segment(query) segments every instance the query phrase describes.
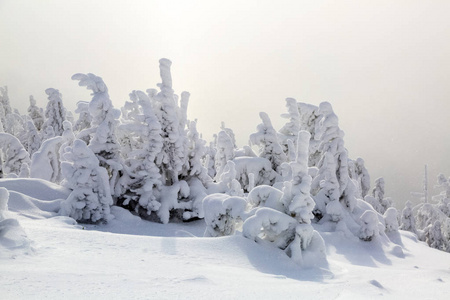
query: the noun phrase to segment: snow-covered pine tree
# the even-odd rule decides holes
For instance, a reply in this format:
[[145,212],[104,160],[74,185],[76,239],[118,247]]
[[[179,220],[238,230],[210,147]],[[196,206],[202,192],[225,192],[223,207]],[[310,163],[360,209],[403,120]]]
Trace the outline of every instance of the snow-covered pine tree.
[[392,201],[388,198],[384,197],[385,193],[385,183],[384,178],[380,177],[375,180],[375,185],[372,191],[372,196],[379,205],[376,204],[374,207],[380,214],[384,214],[387,209],[392,206]]
[[7,115],[12,113],[12,109],[10,105],[10,102],[8,92],[8,87],[6,86],[2,87],[0,87],[0,102],[2,105],[4,110],[4,114]]
[[59,151],[63,142],[63,138],[60,136],[55,136],[57,137],[50,138],[43,141],[39,150],[34,153],[31,160],[30,171],[30,177],[34,178],[38,178],[42,179],[56,183],[60,183],[62,179],[61,174],[61,169],[60,165],[61,161]]
[[315,206],[315,203],[310,194],[312,179],[308,172],[308,164],[309,146],[310,134],[306,131],[301,131],[298,133],[297,144],[297,157],[296,161],[290,163],[292,171],[292,181],[288,182],[285,182],[283,190],[284,194],[282,200],[287,209],[286,213],[296,219],[299,223],[310,224],[314,216],[312,212]]
[[27,150],[31,158],[35,152],[39,150],[42,141],[34,122],[32,121],[27,121],[26,125],[27,127]]
[[136,140],[139,136],[139,143],[134,143],[135,148],[127,153],[124,163],[124,174],[119,180],[118,186],[121,190],[119,194],[118,204],[135,211],[147,218],[153,219],[152,212],[158,211],[161,206],[159,196],[162,185],[160,171],[155,162],[156,157],[160,152],[162,148],[161,126],[155,115],[148,96],[143,91],[133,91],[130,95],[134,109],[128,111],[125,109],[128,120],[120,126],[120,130],[132,139]]
[[412,210],[412,205],[411,201],[407,201],[403,210],[402,211],[401,218],[400,223],[401,221],[400,228],[402,230],[409,231],[413,233],[417,234],[417,230],[416,229],[414,216]]
[[1,156],[0,154],[2,168],[1,173],[1,177],[15,177],[20,174],[21,165],[25,163],[30,164],[30,158],[28,153],[18,139],[10,134],[6,133],[0,133],[0,144]]
[[158,85],[161,91],[152,97],[154,101],[155,109],[155,113],[161,125],[163,147],[156,160],[157,165],[160,169],[162,176],[162,181],[164,185],[169,186],[179,181],[179,177],[186,165],[187,160],[186,141],[186,132],[180,130],[179,109],[176,102],[176,98],[172,86],[172,79],[170,69],[171,65],[171,61],[163,58],[159,61],[160,65],[160,75],[163,82]]
[[370,177],[369,173],[366,168],[364,160],[361,158],[357,158],[354,163],[355,167],[356,180],[357,182],[358,192],[359,192],[362,199],[367,195],[370,189]]
[[79,132],[83,130],[91,127],[92,117],[90,113],[89,112],[89,102],[83,101],[79,101],[77,104],[77,109],[76,107],[75,113],[79,114],[78,120],[76,121],[74,126],[73,127],[74,131],[75,131]]
[[43,125],[43,128],[52,127],[55,133],[55,136],[61,136],[64,130],[63,127],[63,123],[66,118],[66,110],[63,105],[62,100],[62,96],[60,92],[56,89],[52,88],[49,88],[44,91],[48,96],[49,101],[46,108],[45,113],[46,120]]
[[291,98],[286,98],[286,106],[289,113],[282,114],[281,117],[289,120],[279,131],[278,136],[280,143],[284,150],[285,154],[288,154],[288,140],[295,143],[297,140],[297,135],[300,130],[300,116],[298,107],[296,99]]
[[260,112],[260,116],[262,123],[257,126],[257,132],[250,135],[250,141],[253,145],[257,145],[260,147],[260,151],[259,156],[268,159],[272,165],[272,169],[279,173],[280,173],[280,167],[282,163],[286,162],[287,158],[278,140],[277,133],[273,127],[270,119],[268,115],[264,112]]
[[219,180],[226,165],[229,160],[233,160],[235,157],[233,142],[229,135],[223,130],[218,133],[217,139],[217,143],[216,154],[214,159],[216,174],[215,178],[217,182]]
[[43,127],[44,121],[44,115],[42,109],[40,108],[36,105],[36,101],[32,95],[30,95],[29,102],[30,100],[30,105],[27,110],[28,114],[32,120],[37,131],[41,131]]
[[72,80],[79,80],[79,86],[86,86],[87,90],[92,90],[92,99],[89,104],[89,109],[92,119],[91,127],[80,132],[77,137],[83,140],[90,136],[88,147],[95,153],[100,162],[100,166],[104,167],[108,172],[110,180],[110,191],[114,193],[116,185],[122,165],[119,151],[120,147],[116,138],[116,129],[120,115],[120,111],[114,108],[110,99],[108,92],[108,88],[101,78],[91,73],[85,74],[78,73],[72,76]]
[[95,154],[86,145],[82,140],[75,140],[72,147],[70,147],[64,157],[65,161],[62,162],[62,172],[65,178],[63,185],[71,189],[72,191],[68,198],[61,204],[60,214],[69,216],[80,222],[94,223],[111,219],[110,208],[113,202],[109,188],[109,177],[106,169],[99,166],[99,161]]

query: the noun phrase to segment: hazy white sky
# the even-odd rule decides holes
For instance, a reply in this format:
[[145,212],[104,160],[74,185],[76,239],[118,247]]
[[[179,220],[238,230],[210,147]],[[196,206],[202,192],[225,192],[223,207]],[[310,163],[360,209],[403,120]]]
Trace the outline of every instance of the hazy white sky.
[[285,111],[284,100],[287,96],[316,105],[329,100],[340,119],[340,126],[346,132],[345,142],[351,158],[364,157],[372,179],[384,175],[388,194],[401,203],[410,198],[409,192],[421,190],[424,163],[428,163],[432,184],[440,171],[450,177],[450,1],[381,0],[377,1],[136,1],[116,1],[0,0],[0,85],[8,85],[11,103],[24,113],[31,93],[41,107],[46,105],[45,89],[51,87],[59,89],[68,108],[73,110],[77,101],[90,99],[89,92],[69,79],[73,73],[90,72],[102,77],[106,83],[115,106],[120,108],[132,90],[154,88],[159,81],[158,59],[164,57],[171,59],[174,87],[179,95],[184,89],[192,93],[187,117],[199,120],[199,127],[207,141],[218,131],[222,120],[235,131],[241,147],[260,122],[258,112],[266,111],[278,130],[285,122],[278,116]]

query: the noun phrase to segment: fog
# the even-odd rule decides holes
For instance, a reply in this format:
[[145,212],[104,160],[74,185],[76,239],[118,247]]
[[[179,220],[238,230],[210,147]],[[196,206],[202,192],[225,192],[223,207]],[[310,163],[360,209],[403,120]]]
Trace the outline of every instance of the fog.
[[51,87],[59,89],[67,108],[73,110],[77,101],[90,99],[89,92],[70,79],[72,74],[90,72],[102,77],[107,85],[114,105],[120,108],[132,90],[154,88],[159,81],[158,60],[163,57],[171,59],[174,88],[179,95],[184,89],[192,93],[187,117],[198,120],[198,127],[207,141],[220,130],[221,121],[234,130],[240,146],[246,144],[249,136],[260,122],[258,112],[268,112],[277,130],[285,123],[279,116],[285,111],[285,97],[317,105],[324,100],[330,102],[339,118],[341,128],[345,133],[345,144],[351,158],[363,157],[373,180],[382,175],[386,181],[386,195],[392,197],[399,209],[410,198],[410,191],[421,191],[424,165],[428,164],[430,185],[434,184],[438,172],[450,177],[450,138],[449,134],[450,90],[450,1],[164,1],[36,1],[0,0],[0,86],[8,85],[11,104],[24,114],[29,104],[29,95],[34,95],[40,107],[45,107],[47,101],[44,89]]

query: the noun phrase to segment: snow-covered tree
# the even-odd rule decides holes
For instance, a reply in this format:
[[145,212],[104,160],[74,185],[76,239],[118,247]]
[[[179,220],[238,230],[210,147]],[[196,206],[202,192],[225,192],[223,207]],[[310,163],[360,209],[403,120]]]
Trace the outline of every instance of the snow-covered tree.
[[412,210],[412,205],[411,201],[407,201],[401,215],[401,222],[400,229],[402,230],[409,231],[413,233],[417,233],[416,229],[414,216]]
[[36,101],[32,95],[30,95],[30,105],[27,110],[28,114],[32,120],[37,131],[41,131],[43,127],[44,121],[44,115],[43,110],[36,105]]
[[160,169],[162,174],[162,180],[164,185],[169,186],[179,181],[179,176],[187,165],[186,136],[186,132],[180,129],[180,125],[179,110],[172,86],[172,79],[170,69],[171,65],[171,61],[167,59],[160,59],[160,75],[163,83],[158,84],[160,92],[153,96],[155,108],[155,113],[161,125],[161,132],[163,147],[157,158],[156,163]]
[[366,168],[364,160],[361,158],[357,158],[355,162],[354,162],[356,178],[354,178],[357,182],[358,192],[363,200],[366,195],[367,195],[370,189],[370,177],[369,173]]
[[0,87],[0,103],[2,104],[5,116],[12,113],[12,109],[10,105],[10,102],[8,92],[8,87],[6,86],[2,87]]
[[80,222],[92,222],[107,221],[111,219],[110,208],[113,203],[109,186],[109,178],[106,169],[99,166],[99,161],[95,154],[87,146],[82,140],[75,140],[71,148],[65,155],[65,160],[62,164],[62,170],[65,180],[62,184],[73,190],[69,196],[61,205],[60,214],[69,216]]
[[162,148],[161,126],[153,111],[149,97],[144,93],[140,91],[133,91],[130,97],[136,105],[133,110],[130,110],[127,114],[128,122],[121,125],[121,129],[131,139],[139,137],[140,143],[136,143],[136,147],[126,154],[127,157],[124,162],[124,175],[120,178],[118,186],[121,190],[119,194],[119,204],[129,208],[144,215],[150,216],[152,212],[158,211],[161,206],[158,198],[162,185],[160,172],[155,163],[155,159],[160,152]]
[[393,207],[389,207],[385,212],[383,218],[384,216],[385,225],[386,229],[385,227],[386,232],[393,232],[398,231],[399,227],[398,220],[398,210]]
[[58,183],[62,180],[61,173],[61,169],[60,164],[61,160],[59,151],[64,141],[61,136],[57,136],[43,141],[38,151],[34,153],[31,160],[30,171],[30,176],[33,178],[38,178],[53,182]]
[[284,147],[284,151],[287,155],[288,151],[288,139],[292,142],[296,142],[298,133],[300,130],[300,116],[298,107],[296,99],[291,98],[286,98],[286,105],[288,113],[280,115],[282,117],[290,120],[279,130],[279,134],[280,144]]
[[27,141],[27,150],[30,156],[30,157],[37,151],[38,151],[41,145],[41,138],[33,121],[27,121],[27,136],[28,134]]
[[22,164],[26,163],[29,164],[30,162],[30,158],[28,153],[20,142],[17,138],[7,133],[0,133],[1,164],[2,168],[0,177],[13,176],[19,175]]
[[284,202],[287,209],[286,213],[296,219],[300,223],[310,224],[315,215],[311,214],[315,207],[315,203],[310,194],[312,179],[308,172],[308,163],[309,147],[310,133],[306,131],[301,131],[298,133],[297,146],[297,156],[296,161],[291,163],[292,175],[292,181],[289,182],[285,182],[283,190],[284,195],[282,201]]
[[44,128],[42,135],[42,140],[44,141],[51,138],[55,137],[55,133],[53,127],[49,126],[48,126]]
[[74,126],[73,127],[74,130],[79,132],[83,130],[91,127],[92,117],[90,113],[89,112],[89,102],[81,101],[80,100],[77,104],[77,108],[75,111],[75,113],[79,114],[78,120],[76,121]]
[[232,142],[233,148],[237,148],[237,146],[234,132],[231,128],[227,128],[225,124],[226,123],[222,121],[221,124],[221,131],[225,131],[226,133],[230,138]]
[[120,111],[114,108],[109,96],[107,87],[101,78],[91,73],[85,74],[78,73],[72,76],[72,80],[78,80],[80,86],[86,86],[87,90],[92,90],[92,99],[89,104],[89,111],[92,118],[91,127],[83,130],[78,134],[77,138],[84,140],[86,136],[90,136],[89,147],[96,155],[100,162],[100,166],[105,167],[108,172],[110,179],[110,184],[111,192],[114,192],[115,187],[122,165],[120,160],[119,147],[116,137],[117,120],[120,115]]
[[215,237],[231,235],[235,232],[237,222],[243,219],[247,202],[243,197],[231,196],[224,194],[212,194],[207,196],[206,196],[203,202],[203,209],[205,213],[205,217],[206,229],[204,235],[206,237]]
[[216,180],[220,179],[220,177],[226,165],[228,160],[233,160],[235,156],[233,142],[229,135],[223,130],[218,133],[217,140],[217,147],[216,154],[214,159],[216,174]]
[[381,177],[382,178],[377,178],[375,181],[375,185],[372,191],[372,194],[373,198],[381,205],[374,205],[377,207],[373,207],[381,214],[384,214],[387,209],[392,206],[392,201],[388,198],[384,197],[385,193],[385,182],[383,178]]
[[272,163],[272,167],[275,171],[280,172],[279,168],[283,162],[287,160],[286,154],[284,153],[282,148],[278,140],[277,133],[273,127],[269,116],[264,112],[259,113],[262,123],[257,126],[257,132],[250,135],[250,142],[254,145],[258,145],[260,148],[260,154],[259,156],[267,159]]
[[62,96],[60,92],[56,89],[52,88],[49,88],[44,91],[48,96],[49,101],[46,108],[45,113],[46,120],[43,125],[43,128],[52,127],[55,133],[55,136],[60,136],[64,131],[63,127],[63,123],[66,118],[66,110],[63,105],[62,100]]
[[379,229],[379,224],[378,226],[379,221],[376,212],[375,212],[371,210],[366,210],[361,216],[359,221],[361,226],[359,234],[359,238],[364,241],[370,241],[372,240],[380,234]]

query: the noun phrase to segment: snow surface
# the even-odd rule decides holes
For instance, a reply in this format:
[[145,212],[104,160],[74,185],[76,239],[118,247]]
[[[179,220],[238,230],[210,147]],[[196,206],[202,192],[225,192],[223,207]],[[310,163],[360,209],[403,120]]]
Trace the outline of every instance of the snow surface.
[[[172,223],[164,225],[144,221],[119,207],[112,207],[111,213],[116,217],[106,225],[79,225],[72,218],[57,216],[58,202],[67,197],[70,192],[58,186],[39,179],[1,179],[0,186],[9,189],[8,211],[1,212],[10,228],[7,238],[3,235],[4,231],[0,225],[0,299],[255,299],[370,299],[374,298],[393,299],[447,299],[450,292],[450,254],[433,249],[418,241],[415,235],[406,231],[391,232],[389,238],[397,244],[385,244],[378,236],[369,242],[364,242],[355,237],[348,237],[342,232],[331,232],[326,226],[314,225],[324,239],[328,264],[322,267],[303,268],[294,263],[282,250],[244,238],[241,234],[216,238],[202,238],[206,226],[203,220],[186,223]],[[9,243],[15,238],[18,243]]]

